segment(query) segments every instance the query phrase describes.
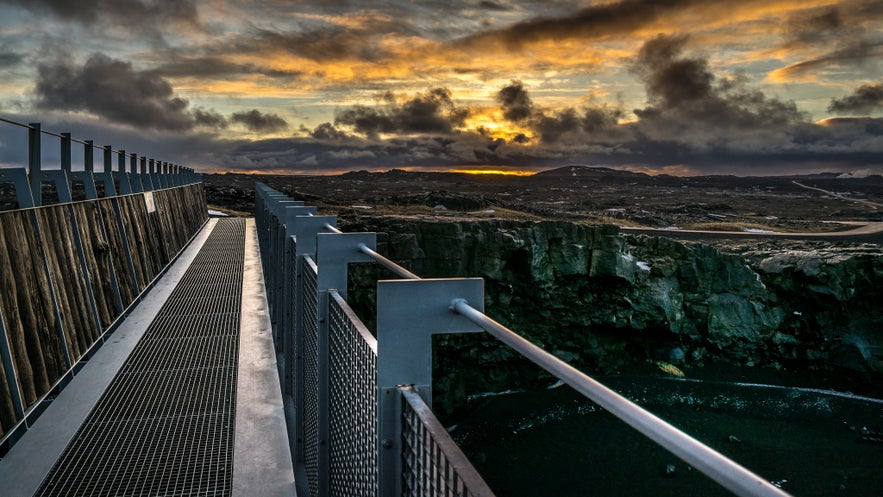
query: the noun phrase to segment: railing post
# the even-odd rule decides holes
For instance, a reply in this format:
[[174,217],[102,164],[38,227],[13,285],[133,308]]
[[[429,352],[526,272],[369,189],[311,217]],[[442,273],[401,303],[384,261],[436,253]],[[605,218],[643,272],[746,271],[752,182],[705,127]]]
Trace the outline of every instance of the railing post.
[[133,191],[126,172],[126,167],[125,160],[126,154],[125,150],[118,150],[118,171],[115,176],[119,179],[120,190],[119,195],[128,195],[133,193]]
[[40,123],[29,123],[28,157],[29,167],[28,172],[30,184],[31,194],[34,206],[42,206],[42,185],[41,162],[41,140],[42,132]]
[[479,278],[457,279],[384,280],[377,283],[378,394],[378,426],[379,496],[384,497],[397,497],[401,495],[402,473],[402,403],[401,394],[397,387],[401,385],[413,385],[427,405],[431,405],[432,358],[432,335],[484,331],[467,319],[451,311],[451,302],[456,299],[465,299],[474,307],[483,309],[483,280]]
[[275,343],[278,351],[281,344],[281,329],[283,324],[284,288],[284,271],[278,271],[287,262],[284,258],[286,240],[285,235],[285,209],[290,206],[294,207],[303,206],[303,202],[290,200],[286,197],[282,197],[270,204],[270,219],[271,239],[269,245],[272,261],[270,266],[274,269],[269,273],[268,286],[271,290],[268,296]]
[[72,178],[83,180],[85,193],[87,199],[98,199],[95,183],[94,174],[94,143],[91,139],[84,142],[84,147],[83,151],[84,155],[84,171],[72,174]]
[[285,240],[283,256],[284,260],[283,269],[283,321],[281,327],[281,347],[283,351],[284,365],[285,369],[282,378],[283,393],[287,395],[294,395],[294,368],[297,361],[295,344],[296,330],[295,316],[298,315],[296,308],[302,303],[296,298],[302,294],[302,265],[298,273],[299,260],[296,256],[295,241],[295,227],[298,216],[308,216],[317,212],[316,207],[295,206],[285,208]]
[[145,191],[142,184],[141,178],[137,174],[137,164],[138,158],[137,154],[134,153],[130,155],[129,171],[131,171],[126,175],[129,179],[134,193],[141,193]]
[[60,133],[61,137],[60,142],[60,149],[61,169],[68,172],[72,172],[71,159],[71,149],[72,141],[70,132]]
[[54,182],[59,202],[64,203],[71,202],[72,198],[70,177],[71,171],[71,132],[60,133],[60,170],[50,170],[42,171],[39,176],[42,184],[43,180]]
[[103,147],[103,171],[99,173],[94,173],[95,178],[104,185],[104,197],[112,197],[117,195],[112,169],[112,148],[109,144]]

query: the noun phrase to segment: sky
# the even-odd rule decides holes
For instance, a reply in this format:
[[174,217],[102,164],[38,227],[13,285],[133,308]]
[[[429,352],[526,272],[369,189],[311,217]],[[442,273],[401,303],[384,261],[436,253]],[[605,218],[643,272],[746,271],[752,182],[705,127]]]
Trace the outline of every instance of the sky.
[[[323,174],[354,170],[494,170],[519,172],[577,165],[614,167],[651,173],[768,175],[820,172],[883,173],[883,1],[779,0],[719,0],[521,1],[495,0],[411,1],[81,0],[0,0],[0,117],[26,123],[40,122],[45,129],[205,171]],[[0,166],[23,166],[28,158],[26,130],[0,123]],[[52,168],[58,156],[58,139],[43,138],[44,167]],[[73,162],[82,164],[82,150],[75,148]]]

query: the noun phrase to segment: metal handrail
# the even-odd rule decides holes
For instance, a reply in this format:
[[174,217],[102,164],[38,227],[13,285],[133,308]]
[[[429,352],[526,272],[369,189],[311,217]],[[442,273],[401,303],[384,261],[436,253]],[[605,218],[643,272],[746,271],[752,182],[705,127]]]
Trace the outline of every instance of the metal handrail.
[[464,299],[456,299],[451,302],[451,310],[465,317],[525,357],[557,377],[588,398],[655,442],[668,450],[736,495],[747,497],[783,497],[789,495],[767,481],[637,405],[512,331],[471,306]]
[[[40,133],[43,134],[56,137],[60,139],[66,139],[72,142],[87,146],[97,150],[105,150],[105,146],[97,145],[91,140],[82,140],[64,134],[42,129],[40,129]],[[0,116],[0,121],[9,124],[25,128],[29,130],[35,130],[36,128],[32,125],[5,118]],[[111,149],[111,153],[112,153],[126,157],[139,157],[139,155],[135,153],[128,153],[123,149]],[[188,168],[181,167],[181,172],[193,172]]]
[[420,279],[422,278],[373,250],[363,243],[362,243],[357,246],[361,252],[373,258],[377,262],[398,275],[406,279]]

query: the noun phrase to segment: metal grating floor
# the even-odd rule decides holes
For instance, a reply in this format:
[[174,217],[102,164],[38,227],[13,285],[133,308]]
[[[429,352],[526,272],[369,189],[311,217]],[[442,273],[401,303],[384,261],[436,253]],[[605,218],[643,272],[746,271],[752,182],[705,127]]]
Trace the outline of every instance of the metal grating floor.
[[37,496],[229,496],[232,489],[234,424],[245,233],[245,221],[241,219],[221,219],[217,224],[193,262],[134,350],[40,487]]

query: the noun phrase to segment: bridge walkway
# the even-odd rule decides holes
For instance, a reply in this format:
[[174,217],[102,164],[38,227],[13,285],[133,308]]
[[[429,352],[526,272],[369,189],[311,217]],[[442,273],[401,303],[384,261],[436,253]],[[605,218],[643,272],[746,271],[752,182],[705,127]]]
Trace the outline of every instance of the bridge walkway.
[[295,487],[264,287],[254,219],[211,220],[137,308],[57,398],[0,463],[0,478],[4,496],[133,495],[198,495],[202,496],[295,495]]

